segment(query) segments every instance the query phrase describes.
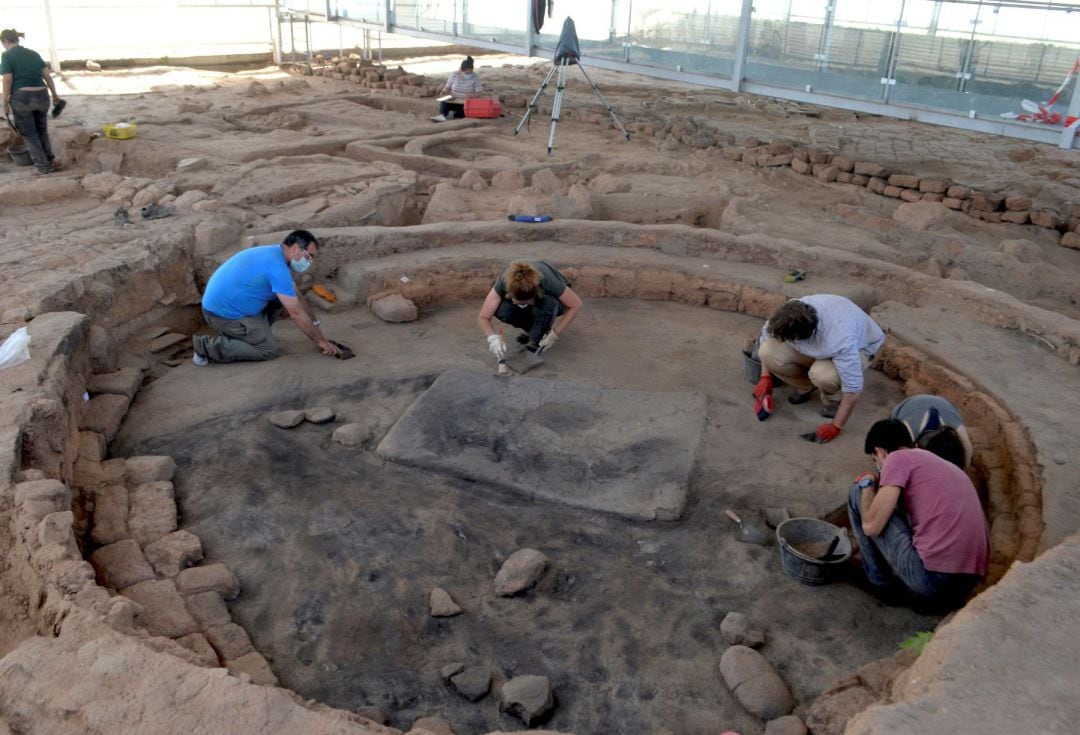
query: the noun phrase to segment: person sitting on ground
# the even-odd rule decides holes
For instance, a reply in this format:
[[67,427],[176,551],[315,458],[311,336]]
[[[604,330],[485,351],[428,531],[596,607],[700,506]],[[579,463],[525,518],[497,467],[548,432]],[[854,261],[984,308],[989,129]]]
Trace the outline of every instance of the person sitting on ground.
[[62,101],[58,95],[48,67],[38,53],[20,45],[19,39],[26,35],[13,29],[0,30],[0,44],[5,50],[0,57],[0,71],[2,75],[3,112],[11,119],[22,138],[38,174],[47,174],[60,168],[51,148],[47,127],[47,114],[50,108],[50,94],[57,115]]
[[338,355],[339,347],[324,337],[298,294],[290,272],[303,273],[308,270],[318,250],[316,238],[307,230],[296,230],[288,235],[281,244],[251,247],[233,255],[212,274],[202,300],[202,311],[206,322],[219,336],[194,335],[193,340],[194,353],[193,362],[200,367],[212,362],[261,361],[276,358],[279,352],[270,327],[284,308],[299,329],[326,355]]
[[950,609],[963,603],[986,572],[989,550],[989,535],[986,519],[973,483],[960,468],[926,450],[914,448],[908,427],[897,419],[886,419],[876,422],[865,437],[864,451],[872,456],[881,479],[869,472],[859,477],[849,491],[848,513],[861,555],[866,579],[874,593],[889,601],[897,600],[898,582],[915,595],[917,601],[935,609]]
[[452,73],[443,88],[444,95],[449,95],[451,99],[441,99],[439,114],[430,118],[434,122],[441,122],[455,118],[461,118],[465,116],[463,100],[482,97],[484,93],[484,86],[478,75],[474,71],[474,59],[470,55],[461,63],[459,71]]
[[755,407],[759,420],[766,420],[773,410],[772,394],[775,378],[791,385],[798,391],[787,399],[793,404],[805,403],[816,389],[821,391],[822,416],[832,420],[818,426],[815,433],[817,442],[826,443],[836,438],[849,418],[863,388],[863,372],[884,341],[884,332],[864,311],[847,298],[835,295],[819,294],[788,301],[778,308],[764,325],[759,338],[759,355],[762,368],[760,378],[754,389]]
[[890,412],[890,418],[899,420],[907,426],[916,446],[932,452],[964,469],[969,466],[973,455],[973,450],[969,434],[963,420],[955,406],[943,397],[925,394],[912,395],[900,403]]
[[561,273],[543,260],[511,262],[499,277],[488,294],[477,317],[477,322],[486,336],[489,348],[500,360],[505,356],[505,346],[492,325],[492,317],[524,331],[516,340],[532,352],[550,349],[568,328],[581,310],[582,301]]

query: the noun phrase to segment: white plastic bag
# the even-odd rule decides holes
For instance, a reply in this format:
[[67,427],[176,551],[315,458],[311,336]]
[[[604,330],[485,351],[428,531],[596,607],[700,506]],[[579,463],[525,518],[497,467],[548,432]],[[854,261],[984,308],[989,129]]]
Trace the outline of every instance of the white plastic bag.
[[31,339],[26,327],[22,327],[10,335],[0,346],[0,370],[20,364],[30,359],[29,346]]

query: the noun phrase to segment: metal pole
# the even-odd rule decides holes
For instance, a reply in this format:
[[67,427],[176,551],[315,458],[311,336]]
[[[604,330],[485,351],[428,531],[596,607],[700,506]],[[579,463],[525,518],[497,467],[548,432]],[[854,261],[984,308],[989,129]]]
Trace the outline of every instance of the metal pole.
[[826,12],[824,16],[822,30],[819,39],[818,53],[816,58],[818,71],[825,71],[827,68],[827,61],[834,15],[835,0],[831,0],[826,6]]
[[743,0],[737,33],[735,51],[733,62],[731,89],[737,92],[741,90],[745,71],[746,60],[749,47],[749,40],[753,7],[753,0]]
[[310,20],[309,16],[305,14],[305,34],[306,56],[306,70],[305,74],[309,76],[313,75],[313,59],[310,26]]
[[623,46],[623,60],[628,63],[630,56],[631,38],[632,7],[632,0],[628,3],[627,24],[626,34]]
[[281,33],[280,19],[278,15],[279,9],[279,4],[276,0],[274,6],[269,8],[270,18],[270,26],[272,50],[272,58],[274,64],[280,66],[282,62]]
[[527,58],[533,56],[534,42],[534,36],[533,13],[532,8],[533,0],[523,0],[526,16],[524,53]]
[[48,38],[48,43],[50,55],[50,68],[53,73],[59,74],[61,70],[60,66],[60,62],[55,41],[55,37],[51,12],[51,7],[50,0],[43,0]]
[[980,2],[976,9],[975,17],[972,21],[972,31],[970,35],[962,67],[959,74],[959,78],[957,87],[957,91],[964,92],[966,91],[967,82],[971,74],[970,70],[974,52],[976,31],[978,25],[981,21],[979,17],[981,12],[981,7],[982,3]]
[[884,83],[883,100],[887,105],[890,99],[892,88],[896,82],[896,69],[901,41],[901,31],[906,4],[906,0],[902,0],[899,16],[897,20],[889,55],[887,62]]

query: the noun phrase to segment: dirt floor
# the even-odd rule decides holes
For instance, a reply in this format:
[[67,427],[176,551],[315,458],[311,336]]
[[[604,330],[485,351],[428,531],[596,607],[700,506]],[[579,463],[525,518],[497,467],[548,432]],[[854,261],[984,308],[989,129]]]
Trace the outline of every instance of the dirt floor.
[[[372,452],[380,439],[444,369],[493,370],[470,305],[426,307],[414,324],[386,325],[363,307],[321,316],[325,333],[358,349],[349,363],[322,359],[289,322],[275,328],[284,356],[270,363],[197,368],[185,360],[175,367],[156,360],[111,453],[165,453],[176,457],[181,526],[201,537],[209,561],[225,561],[239,576],[244,592],[230,607],[286,687],[339,708],[378,705],[401,727],[426,714],[442,715],[462,734],[513,728],[491,696],[472,704],[450,690],[438,673],[451,662],[491,665],[497,680],[524,673],[550,676],[559,703],[548,726],[575,733],[763,731],[761,723],[740,708],[719,679],[720,622],[728,611],[744,612],[767,630],[765,653],[801,701],[807,701],[860,665],[894,653],[899,643],[938,620],[882,606],[848,583],[810,588],[782,576],[777,549],[737,544],[727,507],[760,523],[761,507],[784,505],[795,515],[820,516],[842,504],[852,477],[869,467],[859,438],[903,396],[900,387],[874,371],[842,441],[824,448],[796,438],[820,422],[816,403],[781,407],[768,423],[754,421],[738,351],[762,322],[742,315],[673,304],[593,299],[536,377],[613,389],[701,393],[707,413],[681,520],[647,522],[575,508],[388,461]],[[640,134],[624,141],[617,131],[584,121],[599,110],[587,84],[571,81],[553,155],[546,156],[547,117],[514,137],[516,118],[431,125],[435,101],[373,95],[345,82],[319,77],[300,80],[273,69],[229,74],[165,69],[64,75],[61,86],[69,108],[52,126],[66,170],[45,178],[68,193],[11,208],[0,221],[0,234],[25,244],[0,256],[11,285],[0,299],[2,322],[18,319],[20,306],[177,222],[214,221],[241,241],[292,227],[497,219],[536,204],[539,196],[504,187],[448,187],[466,171],[535,171],[549,166],[563,183],[587,188],[604,174],[619,178],[618,187],[591,186],[591,219],[694,225],[822,245],[956,279],[966,279],[1076,318],[1078,256],[1043,227],[984,223],[957,213],[919,230],[893,220],[899,201],[780,169],[758,168]],[[707,121],[729,134],[834,146],[845,154],[975,186],[1015,187],[1062,207],[1080,199],[1080,153],[984,136],[589,70],[624,122]],[[518,599],[495,598],[490,584],[503,559],[522,546],[543,550],[553,564],[536,590]],[[509,57],[478,57],[477,70],[495,92],[531,96],[548,68]],[[273,410],[333,407],[338,423],[281,431],[265,419]],[[171,219],[140,221],[138,196],[154,185],[153,200],[169,203],[195,191]],[[429,617],[427,595],[438,585],[448,590],[466,613],[446,620]],[[133,141],[84,140],[81,134],[124,119],[140,124]],[[349,449],[330,441],[335,424],[357,422],[371,429],[364,446]],[[434,58],[402,62],[406,70],[443,77],[459,60]],[[437,159],[413,170],[401,162],[420,151],[408,139],[446,133],[422,150]],[[30,182],[30,172],[0,160],[0,186]],[[115,170],[123,181],[88,185],[80,176]],[[177,323],[192,323],[194,308],[177,302]],[[134,224],[114,227],[117,209],[127,209]]]

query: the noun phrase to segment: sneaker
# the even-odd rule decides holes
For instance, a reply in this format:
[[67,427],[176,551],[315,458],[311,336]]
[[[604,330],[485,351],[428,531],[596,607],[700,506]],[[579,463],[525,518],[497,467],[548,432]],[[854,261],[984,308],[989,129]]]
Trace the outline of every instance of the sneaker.
[[50,162],[50,172],[54,172],[59,171],[63,169],[63,165],[60,161],[54,160]]
[[193,347],[194,349],[192,361],[195,366],[203,367],[208,365],[210,361],[207,357],[200,354],[198,347],[198,337],[193,335]]
[[824,404],[820,412],[822,417],[829,419],[835,418],[838,408],[838,404]]
[[440,114],[431,117],[430,120],[433,122],[444,122],[448,120],[445,115]]
[[803,392],[796,392],[788,396],[788,402],[793,405],[799,405],[808,401],[812,396],[816,388],[811,388],[810,390]]

